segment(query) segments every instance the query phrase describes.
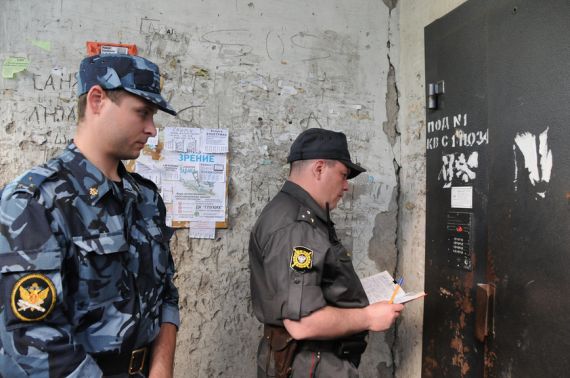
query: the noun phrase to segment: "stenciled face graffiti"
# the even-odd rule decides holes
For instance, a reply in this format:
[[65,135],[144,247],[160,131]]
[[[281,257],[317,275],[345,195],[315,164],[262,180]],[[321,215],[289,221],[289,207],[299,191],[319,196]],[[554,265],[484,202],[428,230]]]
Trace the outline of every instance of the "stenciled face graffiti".
[[515,192],[519,190],[519,185],[530,185],[535,200],[544,199],[547,195],[553,164],[553,155],[548,143],[548,133],[549,129],[548,127],[538,136],[529,132],[523,132],[517,133],[514,139],[513,149],[514,157],[514,188]]
[[443,188],[449,188],[453,185],[454,178],[464,184],[472,183],[476,178],[476,170],[478,167],[478,152],[474,151],[468,157],[463,153],[454,153],[443,155],[442,160],[443,164],[438,176],[438,180],[443,180],[444,182]]

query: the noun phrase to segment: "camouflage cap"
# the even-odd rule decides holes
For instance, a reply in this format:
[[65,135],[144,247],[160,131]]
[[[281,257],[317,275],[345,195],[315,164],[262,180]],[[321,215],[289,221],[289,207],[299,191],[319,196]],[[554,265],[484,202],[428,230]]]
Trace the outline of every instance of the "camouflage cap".
[[160,94],[160,78],[159,69],[157,65],[146,59],[138,56],[119,54],[109,54],[107,55],[97,55],[88,57],[82,60],[78,74],[78,96],[87,93],[92,86],[99,85],[105,90],[122,89],[153,103],[161,110],[176,116],[176,112],[171,106]]

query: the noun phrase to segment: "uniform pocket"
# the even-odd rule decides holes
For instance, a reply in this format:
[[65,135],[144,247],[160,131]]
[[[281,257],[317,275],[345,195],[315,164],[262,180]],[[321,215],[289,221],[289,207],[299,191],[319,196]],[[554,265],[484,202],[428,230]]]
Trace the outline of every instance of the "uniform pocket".
[[75,247],[78,266],[78,306],[87,308],[96,307],[111,300],[117,300],[121,297],[128,286],[124,281],[129,277],[125,273],[128,255],[128,246],[122,232],[96,234],[72,237],[72,241]]

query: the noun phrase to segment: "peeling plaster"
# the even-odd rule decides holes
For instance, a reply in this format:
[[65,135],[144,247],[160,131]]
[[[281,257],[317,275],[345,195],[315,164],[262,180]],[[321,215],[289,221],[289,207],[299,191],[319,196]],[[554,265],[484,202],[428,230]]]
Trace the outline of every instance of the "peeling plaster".
[[387,135],[392,146],[394,146],[397,141],[400,134],[398,126],[398,115],[400,106],[398,100],[399,93],[396,81],[396,74],[395,69],[388,54],[389,72],[388,70],[387,81],[386,106],[387,119],[383,124],[383,129],[386,134]]
[[[386,96],[386,120],[383,124],[383,130],[387,137],[393,149],[393,162],[396,180],[396,185],[393,192],[395,209],[392,209],[394,217],[395,226],[393,245],[393,251],[394,259],[392,273],[392,277],[397,277],[400,269],[400,251],[399,247],[400,221],[400,210],[402,207],[401,201],[400,156],[401,141],[398,123],[398,116],[400,107],[398,98],[399,94],[396,78],[396,70],[391,58],[391,50],[393,45],[392,38],[392,10],[397,6],[397,0],[384,0],[384,3],[388,6],[390,10],[388,26],[388,40],[386,44],[388,50],[387,57],[388,68]],[[390,353],[392,361],[391,368],[391,376],[396,377],[398,365],[398,346],[399,342],[398,325],[401,320],[398,319],[392,330],[393,334],[392,342],[390,344]]]

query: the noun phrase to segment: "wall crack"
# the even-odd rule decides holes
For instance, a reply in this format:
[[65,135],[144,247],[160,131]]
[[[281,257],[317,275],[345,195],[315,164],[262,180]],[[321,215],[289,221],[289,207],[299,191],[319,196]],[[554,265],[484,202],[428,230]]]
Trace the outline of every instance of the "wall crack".
[[[395,279],[399,276],[400,254],[399,242],[400,238],[400,227],[401,189],[401,184],[400,173],[401,169],[399,153],[400,153],[401,134],[398,123],[398,117],[400,108],[399,99],[399,93],[396,76],[396,69],[391,58],[391,49],[393,45],[391,40],[392,32],[391,28],[392,22],[392,10],[397,6],[397,0],[384,0],[384,2],[389,9],[387,52],[388,67],[386,101],[386,112],[387,118],[383,125],[383,129],[392,147],[394,157],[393,161],[396,181],[395,191],[396,217],[396,221],[395,260],[394,270],[392,275]],[[397,362],[398,358],[397,353],[399,320],[395,322],[393,330],[393,337],[390,346],[390,352],[392,364],[392,377],[396,378]]]

